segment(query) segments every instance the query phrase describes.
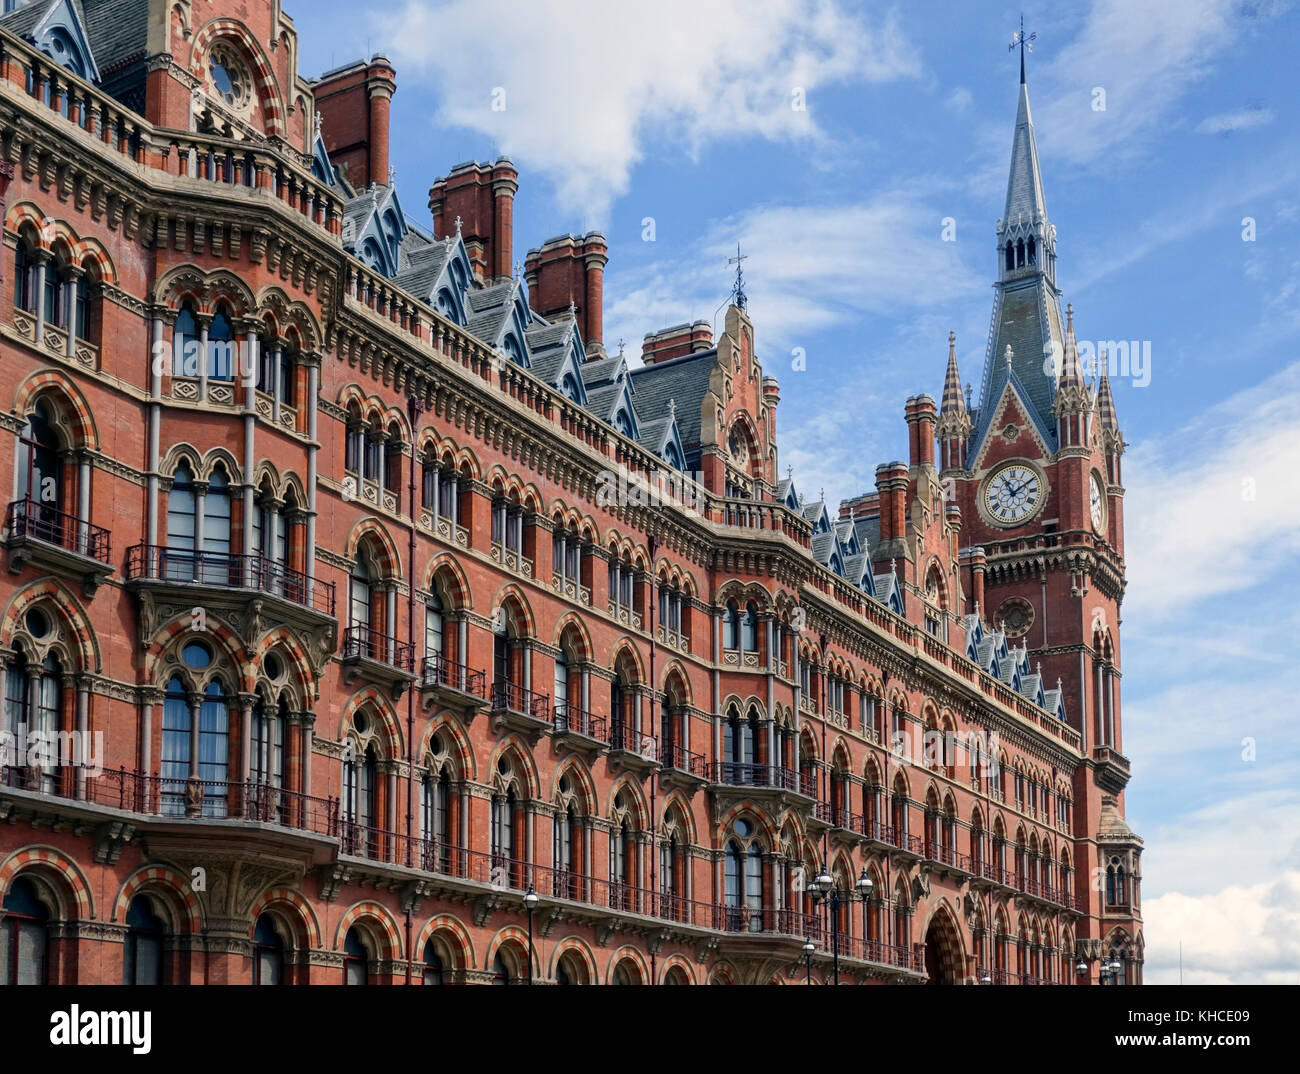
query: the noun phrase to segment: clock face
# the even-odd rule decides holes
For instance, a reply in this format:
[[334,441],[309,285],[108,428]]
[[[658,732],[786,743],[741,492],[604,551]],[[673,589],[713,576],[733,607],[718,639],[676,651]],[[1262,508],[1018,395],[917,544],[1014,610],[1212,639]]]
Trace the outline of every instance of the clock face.
[[984,504],[989,517],[997,524],[1007,526],[1019,524],[1034,515],[1041,505],[1044,493],[1043,483],[1037,471],[1026,464],[1012,463],[999,470],[990,477],[984,490]]
[[1104,494],[1100,480],[1095,472],[1090,475],[1089,496],[1089,505],[1091,521],[1094,529],[1100,532],[1103,524],[1105,507]]

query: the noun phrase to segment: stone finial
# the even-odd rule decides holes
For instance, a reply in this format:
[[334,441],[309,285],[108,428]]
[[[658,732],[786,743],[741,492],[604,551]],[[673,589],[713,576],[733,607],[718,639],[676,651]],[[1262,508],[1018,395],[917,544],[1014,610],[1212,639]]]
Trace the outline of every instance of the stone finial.
[[323,125],[323,113],[318,110],[315,113],[313,118],[315,135],[319,136],[321,133]]
[[461,217],[458,214],[454,221],[455,229],[455,233],[458,238],[462,236],[462,228],[463,222]]
[[[676,405],[675,398],[670,398],[668,402],[668,412],[670,420],[675,420],[676,410]],[[622,352],[620,347],[620,349],[620,355]]]
[[1013,358],[1013,351],[1011,345],[1008,343],[1005,348],[1004,357],[1004,361],[1009,371],[1012,368]]

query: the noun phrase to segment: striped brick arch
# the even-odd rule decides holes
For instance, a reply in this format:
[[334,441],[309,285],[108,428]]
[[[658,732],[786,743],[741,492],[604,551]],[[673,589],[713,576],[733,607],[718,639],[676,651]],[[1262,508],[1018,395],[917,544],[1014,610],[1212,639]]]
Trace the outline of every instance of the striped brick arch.
[[349,536],[346,547],[346,557],[350,563],[356,559],[359,551],[364,547],[373,565],[383,578],[395,579],[401,577],[401,559],[392,540],[375,519],[367,518],[358,524]]
[[420,932],[415,950],[412,957],[414,961],[423,961],[425,947],[429,940],[436,938],[452,956],[453,964],[450,968],[461,970],[474,967],[473,942],[464,925],[455,917],[449,914],[440,914],[429,921]]
[[[233,630],[208,610],[207,617],[207,628],[203,639],[212,643],[219,655],[228,658],[231,667],[237,671],[240,692],[250,692],[254,689],[256,681],[252,666],[243,657],[243,644]],[[189,613],[185,611],[157,630],[153,639],[149,644],[145,656],[145,671],[150,681],[156,680],[159,664],[177,639],[190,633],[192,620]]]
[[258,920],[264,911],[278,908],[284,916],[290,918],[297,926],[294,931],[295,938],[304,940],[302,946],[318,950],[321,946],[321,932],[316,916],[307,900],[297,891],[284,887],[276,887],[266,891],[253,906],[248,937],[253,938]]
[[521,960],[521,972],[526,972],[524,967],[528,949],[528,937],[525,930],[517,926],[511,925],[503,928],[495,935],[487,950],[483,969],[491,971],[496,956],[503,946],[517,947]]
[[965,957],[959,928],[948,907],[941,903],[932,913],[924,935],[925,965],[932,984],[961,984],[965,976]]
[[85,879],[76,865],[60,851],[54,847],[40,845],[26,847],[13,853],[0,864],[0,904],[4,900],[14,879],[27,870],[56,879],[60,894],[68,903],[69,917],[84,921],[94,919],[92,895]]
[[27,415],[41,396],[46,395],[75,441],[71,447],[83,447],[95,451],[101,450],[94,420],[84,396],[72,381],[59,370],[46,369],[30,376],[21,383],[14,396],[13,412],[21,417]]
[[201,932],[201,913],[197,898],[190,886],[189,879],[171,866],[161,865],[144,866],[130,876],[120,889],[114,903],[111,919],[114,923],[124,924],[129,906],[134,897],[144,889],[152,887],[161,888],[174,897],[174,905],[179,905],[188,933],[197,934]]
[[46,604],[55,610],[61,637],[76,654],[80,671],[99,673],[102,669],[101,655],[95,633],[82,606],[70,592],[54,579],[47,578],[32,583],[13,597],[0,620],[0,645],[12,649],[14,630],[22,623],[28,611],[35,605]]
[[358,922],[371,923],[378,927],[387,949],[380,953],[380,957],[394,959],[402,958],[402,949],[400,935],[389,911],[378,902],[367,900],[355,904],[346,911],[338,926],[335,939],[335,950],[342,950],[349,930]]
[[190,73],[201,82],[205,81],[207,59],[212,45],[218,38],[226,38],[237,42],[240,50],[252,66],[255,88],[266,117],[266,134],[287,137],[285,109],[274,72],[257,42],[242,23],[232,18],[212,20],[200,30],[195,38],[191,56]]

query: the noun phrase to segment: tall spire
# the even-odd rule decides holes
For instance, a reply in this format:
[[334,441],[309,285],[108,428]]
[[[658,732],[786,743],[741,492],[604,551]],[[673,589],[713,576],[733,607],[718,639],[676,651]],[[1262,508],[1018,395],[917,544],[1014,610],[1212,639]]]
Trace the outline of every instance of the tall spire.
[[[1056,398],[1056,382],[1065,348],[1059,293],[1056,286],[1057,234],[1048,216],[1027,86],[1022,79],[1019,89],[1003,218],[997,221],[996,240],[998,270],[992,326],[976,415],[976,432],[969,452],[975,457],[991,423],[1000,421],[995,411],[1005,389],[1011,382],[1048,450],[1055,450],[1058,426],[1052,409]],[[1013,37],[1012,46],[1028,51],[1031,37],[1022,30]],[[1008,364],[1003,360],[1009,346],[1014,360]]]

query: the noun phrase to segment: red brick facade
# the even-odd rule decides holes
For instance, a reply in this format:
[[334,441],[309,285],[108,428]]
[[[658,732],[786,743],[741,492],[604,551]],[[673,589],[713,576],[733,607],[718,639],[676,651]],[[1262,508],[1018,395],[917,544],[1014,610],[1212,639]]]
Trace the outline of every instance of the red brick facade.
[[[0,33],[3,226],[0,380],[7,388],[0,467],[15,474],[0,595],[0,650],[8,716],[102,740],[102,772],[11,756],[0,780],[0,928],[38,930],[46,955],[32,973],[49,982],[316,983],[522,980],[528,973],[526,891],[535,891],[532,971],[539,983],[761,983],[812,979],[852,982],[1092,981],[1115,951],[1129,983],[1141,982],[1138,842],[1123,824],[1117,668],[1123,544],[1118,452],[1090,433],[1053,453],[1033,444],[1011,401],[974,472],[935,468],[935,402],[909,400],[910,461],[881,468],[876,493],[845,505],[843,517],[881,516],[875,573],[896,572],[906,612],[898,614],[816,562],[806,514],[777,502],[774,380],[764,379],[748,314],[733,305],[717,342],[684,329],[681,354],[717,347],[698,414],[702,510],[599,498],[602,473],[655,474],[658,459],[344,251],[345,197],[311,176],[314,88],[296,74],[296,34],[277,3],[248,2],[198,25],[200,5],[151,3],[143,108],[135,112],[8,31]],[[472,207],[456,174],[434,186],[435,237],[473,230],[480,279],[510,277],[514,168],[474,167]],[[584,341],[598,343],[605,240],[595,235],[543,245],[527,268],[535,310],[564,318],[572,301]],[[354,183],[386,182],[389,67],[372,60],[324,114]],[[1064,723],[965,656],[974,613],[1005,618],[1018,597],[1033,612],[1024,639],[1045,681],[1063,680]],[[1004,459],[1038,458],[1051,492],[1034,522],[1012,533],[989,526],[978,504],[982,477]],[[251,83],[194,129],[194,89],[209,93],[212,49],[237,58]],[[951,732],[961,746],[936,759],[889,749],[892,733]],[[246,346],[256,379],[205,357],[221,337]],[[1088,527],[1090,472],[1107,484],[1104,532]],[[837,903],[809,894],[823,869],[846,896]],[[578,541],[577,577],[553,557]],[[204,359],[189,368],[183,336]]]

